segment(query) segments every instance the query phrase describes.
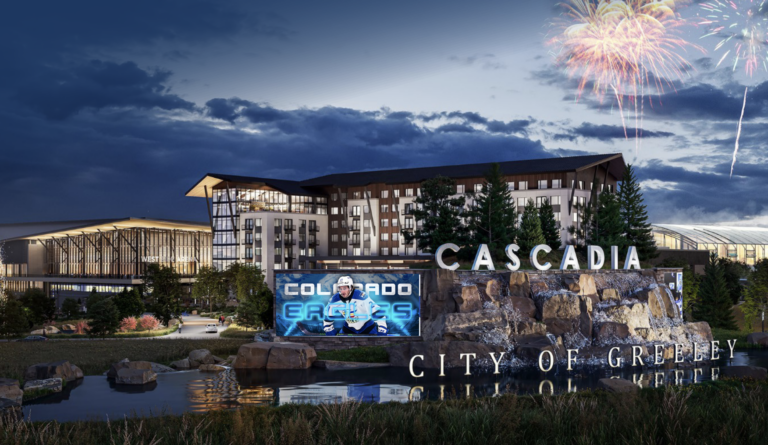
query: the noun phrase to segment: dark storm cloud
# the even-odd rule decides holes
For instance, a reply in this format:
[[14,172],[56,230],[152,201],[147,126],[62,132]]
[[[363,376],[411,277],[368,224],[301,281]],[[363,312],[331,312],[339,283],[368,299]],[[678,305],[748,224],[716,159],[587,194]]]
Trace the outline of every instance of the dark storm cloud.
[[70,69],[48,69],[20,87],[13,98],[50,119],[64,119],[86,108],[98,110],[107,107],[130,107],[148,109],[155,107],[167,110],[179,109],[190,110],[194,108],[193,104],[169,92],[165,84],[171,75],[169,71],[158,70],[151,73],[141,69],[134,62],[127,62],[120,64],[96,60]]
[[[628,137],[624,127],[611,125],[597,125],[585,122],[578,127],[569,130],[568,132],[554,135],[554,140],[565,140],[574,141],[579,137],[587,139],[596,139],[601,141],[608,142],[618,139],[624,139]],[[648,138],[671,137],[676,136],[670,132],[644,130],[642,133],[642,138]],[[634,137],[634,130],[632,130],[632,137]]]

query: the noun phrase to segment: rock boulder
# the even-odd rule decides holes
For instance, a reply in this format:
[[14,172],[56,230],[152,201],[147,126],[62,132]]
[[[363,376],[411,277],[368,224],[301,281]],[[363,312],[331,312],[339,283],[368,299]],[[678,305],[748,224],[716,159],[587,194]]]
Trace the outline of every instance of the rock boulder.
[[559,294],[542,300],[539,309],[539,319],[543,320],[550,319],[577,319],[580,315],[580,299],[578,295],[568,294]]
[[24,387],[24,391],[44,391],[61,392],[63,388],[63,380],[60,378],[51,378],[53,379],[39,380],[34,380],[25,382]]
[[630,335],[628,326],[626,324],[613,322],[605,322],[596,328],[596,339],[600,344],[604,344],[619,340],[626,340]]
[[190,363],[188,358],[186,358],[181,360],[175,361],[171,363],[171,367],[177,370],[186,370],[191,369]]
[[544,351],[551,351],[554,355],[556,361],[565,357],[565,349],[561,343],[553,343],[551,339],[544,335],[530,335],[528,336],[522,337],[517,340],[516,354],[521,358],[537,362],[541,353]]
[[208,364],[210,365],[200,365],[199,370],[203,372],[221,372],[226,370],[226,368],[222,366],[213,364],[213,365]]
[[191,368],[197,368],[203,364],[214,364],[214,359],[212,355],[209,350],[203,349],[194,350],[189,353],[189,360]]
[[605,302],[609,301],[620,302],[621,300],[621,296],[618,291],[618,290],[610,288],[606,288],[608,289],[603,289],[600,293],[600,297],[601,301]]
[[306,369],[311,367],[313,363],[317,358],[317,354],[313,348],[306,344],[301,343],[279,342],[275,342],[269,351],[269,355],[267,365],[267,369]]
[[65,381],[70,382],[77,380],[83,377],[83,372],[77,366],[70,364],[68,361],[64,360],[55,362],[38,364],[28,367],[25,373],[25,380],[44,380],[58,377]]
[[237,356],[233,363],[233,368],[238,369],[265,369],[267,365],[270,350],[272,343],[268,342],[258,342],[254,343],[246,344],[240,346]]
[[[125,385],[144,385],[156,381],[158,375],[149,369],[139,369],[123,368],[118,371],[115,379],[115,383]],[[138,362],[130,362],[134,364]]]
[[746,339],[748,344],[753,344],[757,345],[768,346],[768,333],[764,333],[760,332],[761,333],[752,333],[748,335]]
[[18,380],[14,380],[10,379],[0,378],[0,399],[6,399],[14,403],[21,404],[23,399],[23,392],[20,387]]
[[520,312],[522,316],[527,317],[525,318],[535,319],[537,310],[535,303],[532,298],[526,297],[521,297],[513,296],[506,300],[505,301],[505,305],[511,306],[512,310],[516,310]]
[[528,273],[524,272],[511,272],[509,279],[509,295],[515,297],[530,298],[531,292],[531,286],[529,277]]
[[460,296],[457,296],[455,300],[458,308],[458,312],[463,313],[475,312],[482,309],[483,305],[483,301],[478,290],[477,286],[473,285],[462,287]]
[[479,311],[468,313],[460,313],[446,314],[444,330],[442,338],[446,340],[455,340],[478,341],[481,335],[495,328],[502,328],[508,336],[509,334],[509,326],[503,318],[501,310],[495,309],[484,309]]
[[126,358],[119,362],[112,365],[110,369],[107,373],[107,378],[112,379],[116,379],[120,370],[122,369],[145,370],[152,370],[152,363],[145,361],[130,361]]

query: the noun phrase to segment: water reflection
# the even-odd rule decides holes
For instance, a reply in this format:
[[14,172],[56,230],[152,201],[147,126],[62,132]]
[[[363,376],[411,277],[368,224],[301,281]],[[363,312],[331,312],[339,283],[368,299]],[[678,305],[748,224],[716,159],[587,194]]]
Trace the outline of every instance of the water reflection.
[[713,364],[688,364],[680,368],[661,368],[583,369],[571,372],[561,366],[546,374],[531,368],[498,374],[486,373],[464,376],[464,369],[447,370],[444,377],[438,376],[438,370],[424,370],[425,378],[413,378],[406,368],[372,368],[360,370],[330,371],[324,369],[227,371],[216,373],[189,371],[158,375],[157,382],[140,387],[128,387],[111,383],[105,378],[93,376],[67,385],[63,392],[32,401],[24,406],[24,414],[38,421],[55,419],[60,421],[118,419],[136,414],[151,415],[231,409],[247,406],[264,406],[294,403],[338,403],[348,401],[385,402],[404,402],[428,399],[439,400],[499,395],[508,393],[523,394],[560,394],[595,388],[600,378],[622,377],[642,387],[682,386],[720,378],[721,369],[730,365],[748,365],[768,367],[768,350],[737,351],[733,360],[722,360]]

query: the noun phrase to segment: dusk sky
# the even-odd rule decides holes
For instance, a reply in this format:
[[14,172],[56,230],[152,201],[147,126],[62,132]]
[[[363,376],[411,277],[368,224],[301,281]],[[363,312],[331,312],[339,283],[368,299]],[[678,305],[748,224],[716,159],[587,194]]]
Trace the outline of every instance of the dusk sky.
[[[184,193],[207,172],[299,180],[331,173],[621,152],[637,169],[652,222],[768,224],[766,180],[768,73],[758,70],[750,78],[728,66],[714,67],[723,53],[713,51],[717,39],[699,39],[705,31],[692,27],[684,34],[707,52],[690,49],[684,54],[694,67],[685,78],[644,104],[642,144],[636,149],[634,121],[627,124],[630,138],[625,140],[620,116],[611,97],[600,102],[589,90],[577,101],[575,83],[556,63],[546,42],[559,11],[555,1],[325,1],[41,1],[9,2],[0,18],[0,172],[3,201],[0,223],[137,216],[205,221],[204,200],[184,197]],[[749,88],[737,162],[732,179],[729,173],[745,86]],[[693,18],[701,8],[694,3],[680,13]]]

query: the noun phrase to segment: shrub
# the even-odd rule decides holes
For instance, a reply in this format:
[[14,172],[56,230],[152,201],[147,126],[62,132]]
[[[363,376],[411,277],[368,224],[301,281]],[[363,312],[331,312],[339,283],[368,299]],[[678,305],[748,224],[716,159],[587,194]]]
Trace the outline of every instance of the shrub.
[[160,325],[160,321],[155,317],[151,315],[145,315],[141,317],[140,322],[141,327],[146,330],[154,330]]
[[136,318],[132,317],[127,317],[121,320],[121,321],[119,330],[122,332],[126,332],[135,330],[137,326],[137,322]]
[[80,334],[85,334],[89,331],[89,326],[87,322],[82,320],[76,323],[75,328],[75,333]]

